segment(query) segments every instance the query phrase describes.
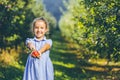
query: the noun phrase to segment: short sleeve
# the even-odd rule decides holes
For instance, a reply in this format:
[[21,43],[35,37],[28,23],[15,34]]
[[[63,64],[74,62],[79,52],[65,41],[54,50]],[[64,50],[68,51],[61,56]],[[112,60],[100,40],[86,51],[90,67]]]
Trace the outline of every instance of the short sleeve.
[[31,38],[27,38],[25,42],[26,46],[28,44],[26,43],[32,42],[32,39]]
[[52,40],[51,39],[47,39],[46,42],[48,45],[49,43],[51,48],[52,45]]

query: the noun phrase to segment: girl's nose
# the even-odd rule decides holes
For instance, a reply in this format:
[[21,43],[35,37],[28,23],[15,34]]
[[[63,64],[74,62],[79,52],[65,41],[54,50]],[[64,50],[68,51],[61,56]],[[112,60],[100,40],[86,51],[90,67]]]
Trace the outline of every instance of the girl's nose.
[[38,31],[42,30],[40,29],[42,28],[38,28]]

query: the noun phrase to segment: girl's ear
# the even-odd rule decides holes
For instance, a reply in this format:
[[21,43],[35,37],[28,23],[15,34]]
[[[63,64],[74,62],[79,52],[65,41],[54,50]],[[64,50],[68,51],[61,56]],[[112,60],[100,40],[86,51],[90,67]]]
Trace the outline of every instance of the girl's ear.
[[49,30],[47,27],[46,32],[46,33],[50,31]]

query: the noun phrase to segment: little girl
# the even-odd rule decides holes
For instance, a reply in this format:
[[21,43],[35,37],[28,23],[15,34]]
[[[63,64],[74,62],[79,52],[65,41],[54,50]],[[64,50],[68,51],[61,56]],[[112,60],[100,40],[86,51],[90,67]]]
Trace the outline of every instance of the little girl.
[[43,18],[38,18],[34,19],[34,20],[32,24],[32,28],[34,29],[32,29],[35,36],[34,38],[27,38],[26,43],[27,47],[31,50],[32,50],[31,54],[29,54],[26,64],[25,71],[24,70],[23,80],[54,80],[54,75],[53,66],[51,60],[49,56],[50,52],[50,49],[52,45],[52,40],[50,39],[46,39],[45,34],[48,30],[48,26],[47,21]]

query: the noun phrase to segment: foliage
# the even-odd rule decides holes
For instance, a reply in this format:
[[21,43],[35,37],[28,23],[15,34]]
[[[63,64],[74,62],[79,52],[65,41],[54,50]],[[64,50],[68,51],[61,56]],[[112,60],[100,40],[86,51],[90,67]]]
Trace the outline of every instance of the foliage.
[[89,28],[89,25],[94,27],[97,28],[98,32],[96,40],[97,42],[95,47],[94,47],[97,52],[101,54],[102,58],[104,56],[108,58],[110,60],[119,61],[120,57],[116,57],[120,55],[120,46],[119,48],[120,42],[120,28],[118,27],[120,24],[119,25],[120,16],[118,12],[119,10],[119,1],[112,0],[98,1],[92,1],[94,2],[88,1],[86,0],[85,2],[86,8],[89,8],[88,11],[89,14],[92,14],[90,15],[88,15],[88,17],[93,19],[93,21],[89,20],[88,20],[87,24],[89,24],[88,26]]
[[45,11],[41,2],[40,0],[38,5],[37,3],[36,5],[36,0],[0,0],[0,47],[3,48],[4,48],[8,46],[15,46],[13,45],[17,46],[21,41],[25,41],[26,37],[31,37],[32,35],[30,31],[30,24],[35,17],[45,16],[49,21],[51,27],[49,28],[53,31],[55,31],[51,29],[55,29],[54,27],[56,26],[56,22],[55,18],[51,16],[48,12]]
[[[63,15],[59,23],[62,34],[66,37],[73,40],[74,41],[78,44],[84,46],[89,53],[92,51],[92,52],[95,56],[97,54],[102,58],[107,58],[108,60],[119,61],[120,57],[119,58],[120,52],[120,46],[119,48],[120,42],[120,27],[119,29],[120,22],[120,18],[119,1],[111,0],[93,0],[95,1],[91,0],[70,0],[69,3],[70,4],[66,6],[68,11],[64,13],[64,17]],[[63,23],[64,21],[64,25]]]
[[[6,45],[7,45],[6,37],[9,38],[9,37],[13,37],[15,33],[17,36],[19,33],[19,27],[22,26],[25,19],[24,13],[25,14],[22,10],[22,9],[24,6],[25,2],[21,1],[22,0],[15,1],[1,0],[0,3],[0,31],[1,29],[0,34],[0,38],[1,36],[0,40],[1,38],[0,43],[1,45],[0,46],[3,47]],[[13,38],[13,41],[17,40],[15,39],[17,38]]]

